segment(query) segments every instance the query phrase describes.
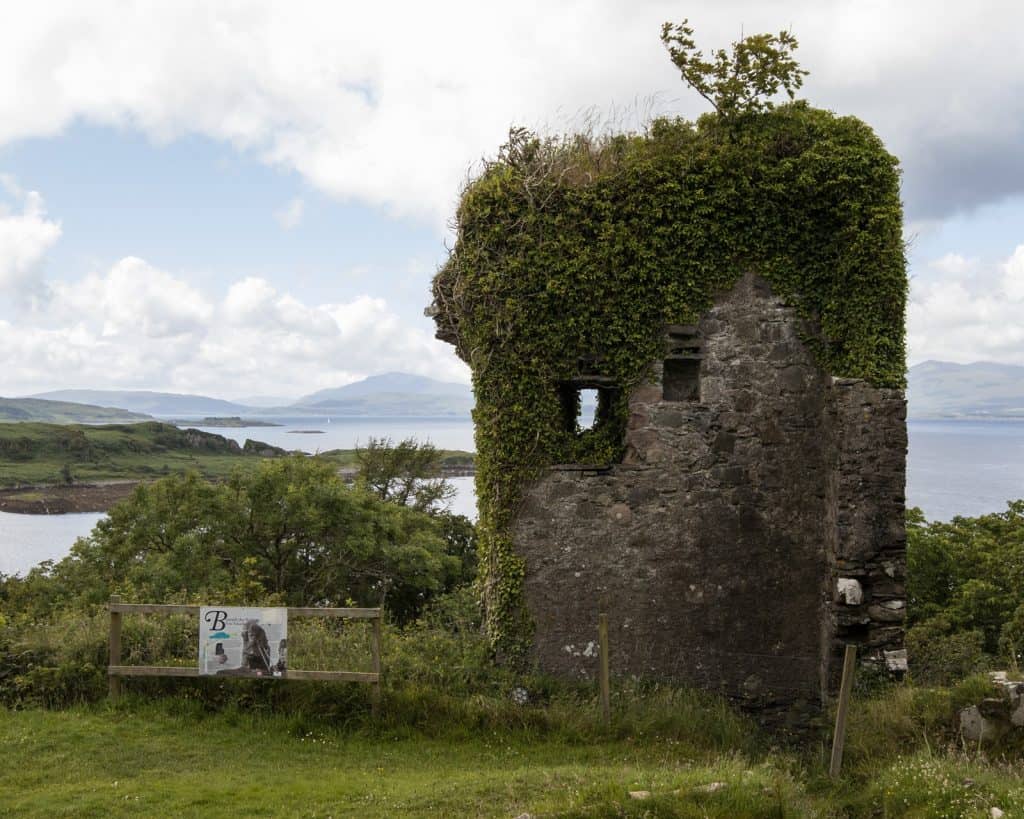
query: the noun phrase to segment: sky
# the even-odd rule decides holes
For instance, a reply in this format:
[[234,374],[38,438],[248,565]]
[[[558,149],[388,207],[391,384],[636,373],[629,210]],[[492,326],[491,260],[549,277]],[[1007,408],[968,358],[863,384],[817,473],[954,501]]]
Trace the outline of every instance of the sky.
[[461,188],[516,124],[556,134],[595,118],[613,128],[638,130],[654,115],[696,117],[709,106],[681,82],[658,39],[662,22],[688,17],[705,52],[755,32],[789,30],[801,41],[797,58],[810,73],[800,94],[814,105],[867,120],[900,159],[911,279],[908,325],[909,364],[929,359],[1024,364],[1024,69],[1019,43],[1024,3],[990,0],[953,4],[908,0],[656,2],[652,0],[389,3],[196,1],[140,2],[0,2],[0,395],[15,396],[62,388],[158,389],[234,398],[300,395],[394,369],[465,383],[470,374],[423,316],[432,277],[454,240],[451,223]]

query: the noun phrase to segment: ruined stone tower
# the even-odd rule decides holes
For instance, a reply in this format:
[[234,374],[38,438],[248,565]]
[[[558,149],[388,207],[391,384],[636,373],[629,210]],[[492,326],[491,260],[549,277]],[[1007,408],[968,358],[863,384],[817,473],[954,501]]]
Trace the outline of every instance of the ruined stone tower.
[[[844,643],[856,643],[861,661],[884,671],[905,670],[902,636],[905,554],[904,503],[906,436],[902,375],[905,278],[894,162],[863,123],[800,107],[764,118],[744,155],[710,128],[678,123],[626,143],[612,162],[592,147],[534,142],[530,151],[514,145],[465,193],[458,245],[434,284],[438,336],[453,343],[474,370],[485,600],[490,628],[498,651],[518,649],[546,672],[578,678],[595,674],[598,612],[609,613],[612,673],[686,682],[731,696],[769,720],[806,724],[835,690]],[[593,428],[580,417],[581,393],[597,399]]]
[[[525,602],[536,623],[534,651],[543,670],[577,676],[593,674],[596,614],[609,611],[616,669],[621,673],[681,680],[741,698],[749,706],[805,710],[820,703],[847,642],[859,643],[862,658],[895,669],[902,661],[904,530],[905,403],[900,390],[874,388],[861,381],[831,378],[817,364],[800,339],[808,329],[758,276],[747,274],[693,326],[666,325],[664,358],[651,364],[651,379],[631,390],[623,462],[616,464],[555,464],[528,489],[513,528],[515,551],[525,559]],[[610,388],[582,372],[571,387]]]

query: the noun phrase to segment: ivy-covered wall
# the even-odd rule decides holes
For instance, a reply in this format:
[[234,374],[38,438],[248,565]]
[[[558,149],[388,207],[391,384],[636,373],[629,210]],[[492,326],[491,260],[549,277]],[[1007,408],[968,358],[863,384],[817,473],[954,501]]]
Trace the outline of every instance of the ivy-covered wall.
[[[904,385],[904,318],[907,287],[897,162],[865,123],[797,103],[725,119],[711,114],[697,121],[659,120],[643,135],[546,139],[516,130],[497,158],[467,187],[458,211],[456,246],[434,281],[434,310],[439,337],[451,341],[473,370],[483,599],[488,630],[500,655],[518,657],[530,643],[530,624],[521,596],[524,567],[511,548],[510,528],[525,488],[544,468],[557,463],[607,464],[620,459],[630,389],[644,380],[663,350],[665,324],[691,324],[744,273],[755,272],[819,331],[806,339],[823,370],[835,376],[861,378],[878,387]],[[566,429],[564,399],[555,386],[584,372],[601,374],[621,389],[592,430]]]

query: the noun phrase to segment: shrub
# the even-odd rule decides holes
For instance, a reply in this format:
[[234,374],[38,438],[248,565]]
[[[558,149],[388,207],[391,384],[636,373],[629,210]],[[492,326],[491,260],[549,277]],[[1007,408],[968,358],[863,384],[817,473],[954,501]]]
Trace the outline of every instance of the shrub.
[[925,685],[947,685],[956,683],[968,676],[989,667],[989,659],[984,650],[984,634],[979,630],[955,631],[948,619],[938,616],[913,627],[907,631],[906,642],[910,672],[917,683]]

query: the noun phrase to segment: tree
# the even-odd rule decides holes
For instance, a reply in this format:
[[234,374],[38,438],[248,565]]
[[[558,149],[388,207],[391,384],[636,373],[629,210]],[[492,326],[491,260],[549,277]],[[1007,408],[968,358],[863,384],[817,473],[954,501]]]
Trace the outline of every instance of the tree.
[[412,438],[405,438],[396,445],[388,438],[371,438],[365,447],[357,448],[356,455],[359,466],[359,483],[383,501],[411,507],[419,511],[437,513],[446,508],[455,493],[454,487],[440,476],[441,452],[430,443],[421,443]]
[[950,522],[926,522],[918,509],[908,510],[907,588],[908,604],[908,624],[914,629],[934,626],[934,622],[941,622],[949,633],[977,632],[982,636],[984,651],[992,655],[1002,652],[1018,656],[1024,645],[1024,575],[1024,500],[1009,502],[1007,511],[972,518],[956,517]]
[[729,118],[746,113],[758,113],[774,108],[771,98],[783,90],[792,100],[808,72],[801,69],[791,53],[799,47],[796,38],[785,30],[777,35],[764,34],[752,35],[732,44],[732,53],[718,48],[708,61],[696,47],[693,30],[685,19],[679,24],[663,23],[661,38],[673,63],[679,68],[683,80],[709,102],[720,116]]
[[263,460],[253,469],[235,473],[226,483],[212,484],[195,475],[173,476],[137,488],[127,500],[114,507],[87,538],[79,539],[66,559],[34,569],[26,578],[3,579],[0,595],[17,600],[21,610],[42,615],[57,605],[86,606],[102,603],[114,591],[145,601],[201,600],[255,603],[271,601],[292,606],[325,605],[385,605],[399,623],[414,618],[434,596],[470,579],[465,553],[473,537],[443,515],[431,515],[404,504],[388,502],[362,488],[346,486],[329,463],[303,456]]

